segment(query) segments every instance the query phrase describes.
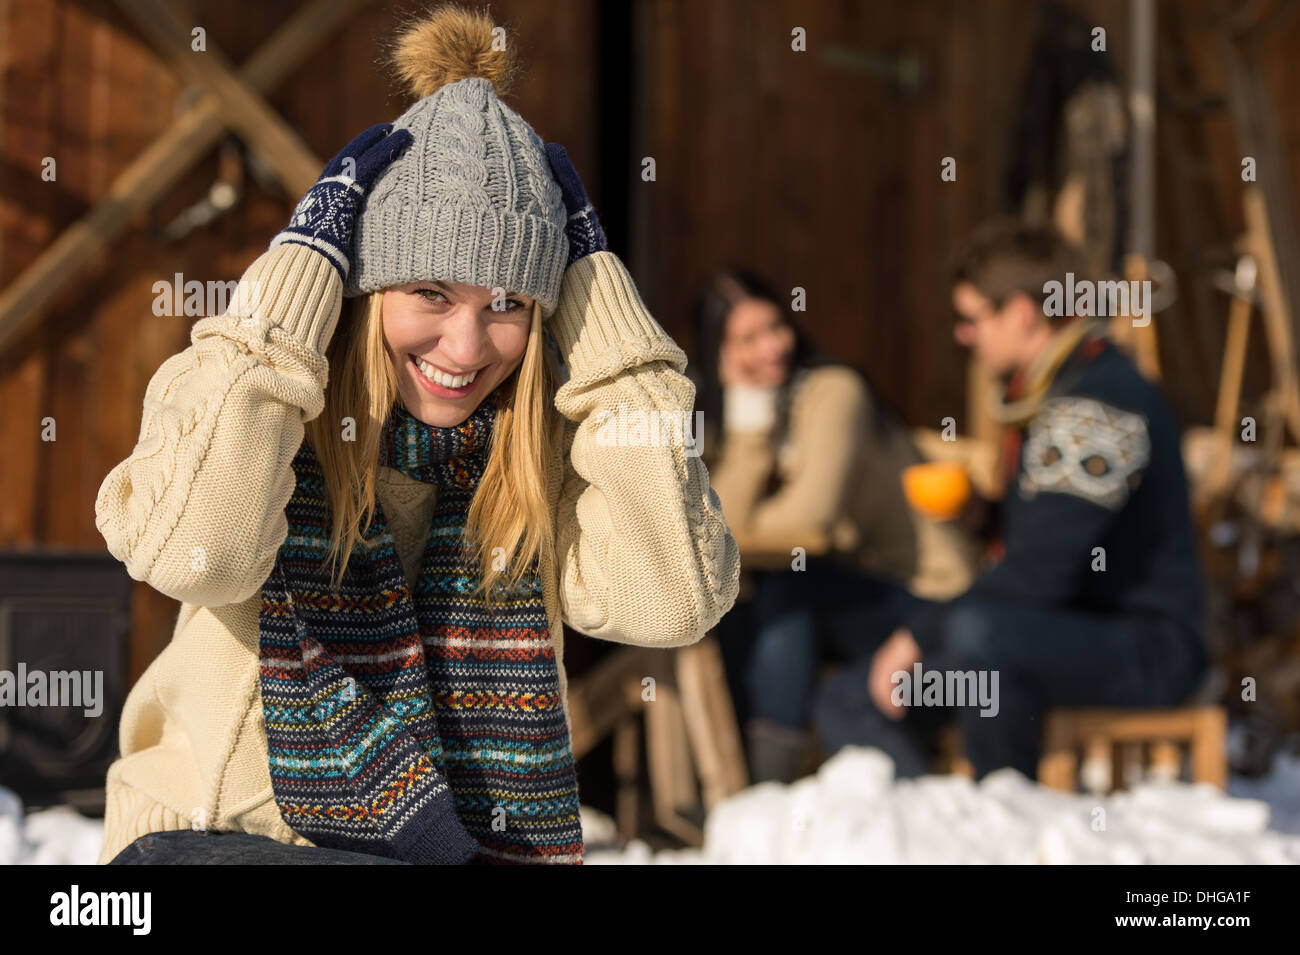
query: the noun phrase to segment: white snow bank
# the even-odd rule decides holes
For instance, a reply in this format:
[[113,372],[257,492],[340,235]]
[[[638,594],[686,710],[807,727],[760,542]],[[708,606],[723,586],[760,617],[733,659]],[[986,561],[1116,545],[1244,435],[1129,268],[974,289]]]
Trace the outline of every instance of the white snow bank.
[[1269,774],[1259,779],[1253,779],[1241,776],[1232,776],[1229,781],[1229,793],[1234,796],[1263,800],[1269,804],[1272,810],[1269,827],[1284,833],[1300,834],[1300,752],[1292,753],[1282,751],[1274,757]]
[[716,806],[706,821],[704,849],[653,853],[643,842],[635,841],[622,851],[594,847],[583,856],[587,864],[701,863],[714,864],[930,863],[1041,864],[1122,864],[1300,863],[1300,836],[1269,830],[1270,806],[1264,801],[1231,797],[1206,784],[1148,782],[1106,797],[1049,791],[1010,769],[993,773],[977,784],[956,775],[894,781],[890,757],[875,749],[847,746],[812,775],[787,786],[770,782],[750,787]]
[[[1257,781],[1232,776],[1227,796],[1206,785],[1152,782],[1104,798],[1046,790],[1011,770],[994,773],[977,785],[962,777],[937,776],[895,782],[890,758],[875,749],[845,748],[816,773],[787,787],[771,782],[748,788],[717,806],[707,819],[705,848],[654,852],[640,840],[619,851],[613,820],[587,806],[581,807],[587,864],[793,863],[1300,863],[1300,755],[1278,755],[1269,776]],[[20,797],[0,785],[0,864],[95,864],[101,847],[103,824],[63,805],[24,815]]]
[[87,818],[69,806],[57,806],[24,815],[23,803],[13,791],[0,785],[0,865],[33,864],[96,864],[104,836],[102,820]]

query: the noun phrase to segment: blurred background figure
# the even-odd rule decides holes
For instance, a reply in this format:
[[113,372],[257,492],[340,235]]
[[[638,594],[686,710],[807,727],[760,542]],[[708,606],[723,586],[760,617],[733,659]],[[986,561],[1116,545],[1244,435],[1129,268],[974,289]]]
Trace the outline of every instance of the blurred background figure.
[[752,600],[731,613],[720,627],[723,654],[740,724],[744,727],[752,779],[795,779],[811,750],[810,703],[824,661],[868,656],[916,604],[916,595],[939,598],[960,592],[972,578],[969,551],[955,529],[931,522],[908,508],[899,475],[921,459],[898,415],[883,403],[862,374],[814,346],[795,323],[782,297],[757,275],[733,265],[707,280],[695,306],[697,407],[703,414],[703,455],[732,533],[751,542],[750,552],[771,555],[752,579]]
[[[1090,285],[1085,260],[1050,225],[1025,223],[1011,217],[992,220],[974,232],[954,256],[951,279],[956,338],[1001,385],[990,410],[1003,426],[1006,488],[997,530],[1002,558],[957,599],[917,609],[870,660],[849,667],[830,680],[817,704],[817,725],[832,752],[846,745],[878,746],[892,755],[898,776],[920,775],[927,770],[926,737],[941,719],[957,720],[976,777],[1009,765],[1032,779],[1037,773],[1042,715],[1050,707],[1171,707],[1186,704],[1207,673],[1203,589],[1177,424],[1160,391],[1107,339],[1106,304],[1087,314],[1051,301],[1049,287],[1071,280]],[[975,675],[981,698],[915,707],[916,698],[893,699],[897,672],[911,673],[922,659],[926,669]]]

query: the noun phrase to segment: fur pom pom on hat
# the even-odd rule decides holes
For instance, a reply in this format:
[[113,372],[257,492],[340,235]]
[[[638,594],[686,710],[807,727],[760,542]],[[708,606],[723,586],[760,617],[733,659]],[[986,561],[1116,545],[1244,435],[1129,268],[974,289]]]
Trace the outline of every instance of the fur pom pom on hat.
[[566,213],[560,188],[553,178],[541,138],[517,113],[501,101],[519,72],[508,41],[501,50],[503,34],[487,15],[445,3],[417,17],[402,29],[390,56],[390,65],[419,100],[394,121],[394,128],[410,130],[413,144],[381,174],[361,205],[354,234],[354,267],[348,278],[344,294],[354,296],[414,281],[444,280],[521,293],[538,300],[546,317],[555,311],[568,254]]

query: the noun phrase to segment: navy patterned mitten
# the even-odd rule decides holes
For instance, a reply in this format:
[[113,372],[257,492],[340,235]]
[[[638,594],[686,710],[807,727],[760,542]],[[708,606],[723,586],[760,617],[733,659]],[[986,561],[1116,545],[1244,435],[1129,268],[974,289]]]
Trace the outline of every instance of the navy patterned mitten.
[[557,143],[547,143],[545,148],[556,182],[560,185],[567,214],[566,234],[569,244],[568,264],[594,252],[607,249],[606,237],[580,179],[563,146]]
[[412,141],[411,133],[403,129],[392,132],[392,123],[382,123],[371,127],[357,136],[326,165],[318,180],[297,203],[289,224],[273,238],[270,247],[285,243],[296,243],[310,246],[329,258],[345,282],[350,271],[352,236],[356,215],[366,192],[382,172]]

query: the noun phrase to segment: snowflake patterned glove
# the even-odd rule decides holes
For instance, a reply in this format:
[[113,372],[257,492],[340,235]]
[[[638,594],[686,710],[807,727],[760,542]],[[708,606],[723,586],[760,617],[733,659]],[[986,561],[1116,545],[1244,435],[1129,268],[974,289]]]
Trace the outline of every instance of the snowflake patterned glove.
[[412,135],[406,130],[392,131],[392,123],[381,123],[368,129],[357,136],[327,164],[317,181],[299,201],[288,226],[273,238],[270,248],[286,242],[306,245],[327,256],[345,282],[351,269],[352,237],[357,211],[366,192],[382,172],[412,141]]
[[560,185],[567,213],[566,236],[569,242],[568,264],[590,254],[607,248],[606,238],[580,179],[569,159],[563,146],[557,143],[547,143],[545,148],[556,182]]

